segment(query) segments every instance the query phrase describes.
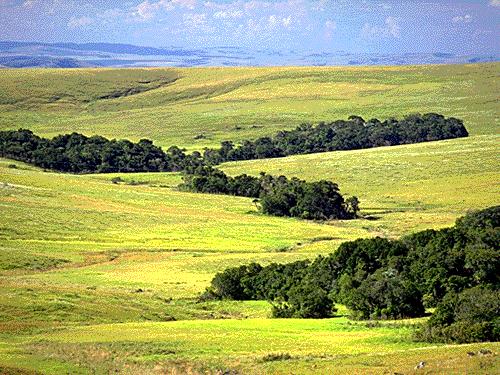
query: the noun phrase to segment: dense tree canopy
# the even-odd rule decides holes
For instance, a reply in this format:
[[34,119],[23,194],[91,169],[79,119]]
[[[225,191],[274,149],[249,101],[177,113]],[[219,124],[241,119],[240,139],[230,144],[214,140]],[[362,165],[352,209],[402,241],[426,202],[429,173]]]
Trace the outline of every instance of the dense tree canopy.
[[165,153],[161,148],[154,146],[150,140],[144,139],[136,143],[125,140],[111,140],[98,136],[87,137],[81,134],[75,133],[57,136],[50,140],[38,137],[29,130],[21,129],[17,131],[0,131],[0,156],[33,164],[40,167],[64,172],[77,173],[140,172],[178,171],[197,167],[202,164],[200,153],[186,154],[176,146],[172,146]]
[[206,149],[203,156],[198,152],[187,154],[176,146],[172,146],[165,152],[147,139],[143,139],[136,143],[125,140],[109,140],[100,136],[87,137],[81,134],[75,133],[60,135],[50,140],[38,137],[28,130],[8,131],[0,131],[0,156],[22,161],[44,168],[73,173],[189,171],[201,165],[215,165],[228,161],[279,157],[291,155],[339,150],[345,150],[430,141],[468,136],[461,120],[450,118],[437,114],[409,115],[402,120],[389,119],[382,122],[374,118],[368,122],[357,116],[351,116],[348,121],[340,120],[329,123],[321,123],[316,126],[305,124],[301,125],[294,130],[278,132],[274,137],[263,137],[253,141],[247,140],[237,147],[228,141],[222,142],[220,149]]
[[308,124],[303,124],[290,131],[280,131],[273,137],[263,137],[253,141],[244,141],[241,145],[237,146],[228,141],[223,142],[218,150],[210,149],[205,150],[203,157],[207,164],[214,165],[229,161],[282,157],[291,155],[343,150],[348,150],[415,143],[463,137],[467,137],[468,133],[461,120],[454,118],[446,118],[440,114],[429,113],[423,115],[417,114],[408,116],[401,120],[392,118],[382,122],[376,118],[366,121],[358,116],[350,116],[348,120],[339,120],[329,123],[322,122],[315,126]]
[[[326,256],[320,256],[312,262],[304,261],[287,264],[272,264],[263,268],[257,264],[251,264],[251,272],[243,270],[240,278],[232,278],[230,282],[246,290],[244,295],[220,295],[220,284],[212,283],[207,293],[214,297],[238,299],[266,299],[273,303],[275,316],[327,317],[331,315],[334,301],[345,304],[352,312],[353,317],[360,319],[400,318],[423,316],[426,307],[436,307],[436,312],[419,334],[420,338],[432,341],[454,341],[467,342],[500,339],[500,252],[500,205],[480,211],[472,212],[457,220],[455,227],[438,230],[425,230],[396,241],[379,238],[363,239],[343,243],[336,252]],[[217,275],[214,280],[223,278],[226,273],[234,276],[234,272],[229,269]]]
[[359,210],[359,201],[355,196],[344,200],[337,185],[330,181],[305,182],[296,178],[288,179],[284,176],[274,177],[263,173],[259,178],[246,175],[231,177],[219,170],[208,166],[231,160],[240,160],[275,157],[306,153],[343,150],[428,141],[467,136],[467,132],[461,120],[436,114],[406,116],[402,121],[391,119],[381,122],[375,118],[367,122],[362,117],[352,116],[347,121],[339,120],[328,124],[321,123],[315,127],[305,124],[291,131],[281,131],[272,138],[265,137],[252,141],[245,141],[238,147],[227,141],[222,143],[221,148],[216,150],[206,150],[203,156],[198,152],[187,154],[176,146],[170,147],[166,152],[145,138],[136,143],[125,140],[111,140],[98,136],[87,137],[77,133],[57,136],[50,140],[39,137],[28,130],[0,131],[0,156],[22,161],[44,168],[73,173],[137,172],[184,171],[184,182],[180,188],[194,192],[237,195],[259,199],[260,209],[263,213],[278,216],[288,216],[319,220],[356,218]]
[[248,197],[259,198],[260,209],[263,213],[276,216],[289,216],[317,220],[344,219],[351,219],[356,217],[359,210],[359,200],[355,197],[344,200],[337,185],[330,181],[307,182],[296,178],[289,179],[284,176],[276,177],[263,173],[258,177],[254,177],[243,174],[235,177],[228,176],[220,170],[210,167],[199,167],[184,175],[184,182],[180,187],[181,189],[194,192],[224,194]]

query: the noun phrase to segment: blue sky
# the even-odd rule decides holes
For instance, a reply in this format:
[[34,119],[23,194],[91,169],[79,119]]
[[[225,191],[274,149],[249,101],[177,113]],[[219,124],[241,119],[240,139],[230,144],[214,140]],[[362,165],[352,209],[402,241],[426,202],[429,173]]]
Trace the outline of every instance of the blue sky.
[[56,42],[106,42],[127,43],[148,46],[177,46],[187,48],[197,48],[207,46],[234,46],[257,49],[333,51],[384,53],[447,52],[458,54],[500,53],[500,0],[399,0],[358,0],[236,0],[66,0],[0,0],[0,40]]

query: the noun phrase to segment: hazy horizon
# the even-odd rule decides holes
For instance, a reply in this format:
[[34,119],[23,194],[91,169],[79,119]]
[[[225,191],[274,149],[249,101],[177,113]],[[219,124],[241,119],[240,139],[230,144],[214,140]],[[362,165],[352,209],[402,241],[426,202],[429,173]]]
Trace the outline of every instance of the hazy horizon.
[[319,53],[331,53],[341,51],[353,54],[394,54],[443,52],[458,55],[500,54],[498,18],[500,14],[500,0],[455,1],[451,0],[407,1],[383,0],[379,1],[345,0],[206,0],[132,0],[128,1],[108,0],[99,1],[49,0],[0,0],[0,40],[54,43],[116,43],[155,47],[176,46],[183,49],[217,48],[228,46],[246,49],[284,51],[305,49]]

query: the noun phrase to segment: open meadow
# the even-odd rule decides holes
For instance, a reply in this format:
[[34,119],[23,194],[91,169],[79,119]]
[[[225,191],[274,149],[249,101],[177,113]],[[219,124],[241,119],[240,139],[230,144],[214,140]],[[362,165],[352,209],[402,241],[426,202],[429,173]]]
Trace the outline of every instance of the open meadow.
[[[340,243],[362,237],[395,238],[424,229],[450,226],[467,211],[497,205],[500,191],[499,122],[500,63],[447,66],[336,68],[78,69],[2,70],[0,77],[0,130],[28,128],[45,137],[73,131],[134,140],[147,137],[165,149],[174,144],[193,151],[216,146],[223,140],[241,141],[295,127],[304,121],[333,120],[355,114],[368,118],[400,117],[413,112],[436,112],[463,119],[471,137],[452,140],[360,150],[323,153],[222,164],[221,169],[232,175],[268,173],[311,180],[327,179],[339,183],[342,194],[359,196],[362,214],[368,218],[325,223],[261,215],[250,198],[180,192],[175,188],[182,180],[179,173],[155,173],[72,175],[46,171],[12,160],[0,159],[0,373],[14,374],[109,373],[257,373],[413,373],[415,364],[426,360],[428,373],[494,373],[500,371],[497,356],[467,358],[467,352],[486,348],[498,353],[499,343],[460,345],[425,344],[410,339],[417,320],[383,322],[378,324],[350,321],[342,305],[336,318],[322,320],[270,319],[271,304],[261,301],[196,301],[216,273],[226,268],[255,261],[262,264],[308,259],[335,251]],[[122,183],[112,183],[114,177],[121,177]]]

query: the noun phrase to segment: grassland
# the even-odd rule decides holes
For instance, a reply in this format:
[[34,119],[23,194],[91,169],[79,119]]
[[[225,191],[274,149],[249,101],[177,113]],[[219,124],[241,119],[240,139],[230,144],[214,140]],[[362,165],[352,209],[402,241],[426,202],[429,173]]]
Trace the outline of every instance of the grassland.
[[[372,219],[319,223],[259,215],[251,199],[225,196],[192,194],[174,190],[181,177],[176,173],[143,174],[67,175],[43,171],[15,161],[0,160],[0,373],[37,370],[43,373],[135,373],[213,373],[230,368],[245,373],[411,373],[417,362],[425,360],[431,373],[495,373],[499,366],[497,356],[468,358],[466,352],[485,347],[498,352],[498,343],[444,346],[412,342],[410,338],[415,320],[372,327],[348,321],[342,308],[339,317],[318,321],[268,319],[271,306],[265,302],[196,302],[196,296],[206,287],[215,273],[230,266],[251,262],[288,262],[334,251],[342,241],[378,235],[394,238],[420,229],[447,226],[468,210],[498,204],[500,171],[498,153],[498,63],[451,67],[208,69],[89,70],[3,70],[0,79],[0,129],[28,127],[45,136],[72,131],[135,139],[147,137],[164,146],[176,144],[192,149],[212,146],[224,139],[238,140],[264,135],[306,120],[336,119],[353,113],[381,118],[418,111],[433,111],[464,118],[472,136],[466,139],[365,150],[296,156],[280,159],[227,163],[222,168],[231,174],[268,172],[313,180],[325,178],[338,182],[343,193],[359,196],[363,213]],[[125,182],[113,185],[111,179],[120,176]],[[206,138],[192,139],[202,133]]]
[[[269,68],[138,69],[133,71],[120,69],[28,70],[3,70],[0,82],[0,129],[25,127],[47,137],[71,131],[137,140],[146,136],[162,146],[178,145],[190,149],[201,149],[206,146],[214,146],[227,139],[236,141],[271,134],[284,128],[292,128],[305,121],[333,120],[355,114],[370,118],[375,117],[384,118],[418,112],[436,111],[445,115],[463,118],[472,134],[498,134],[498,78],[500,64],[477,64],[461,66],[376,67],[337,68],[333,67]],[[124,96],[113,99],[106,99],[113,93]],[[134,89],[135,95],[124,95]]]

